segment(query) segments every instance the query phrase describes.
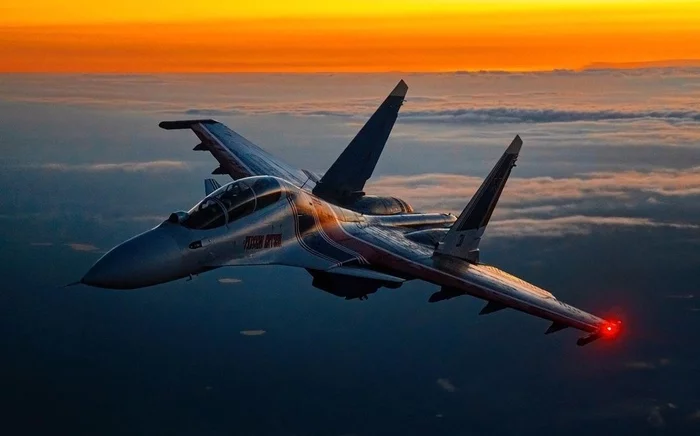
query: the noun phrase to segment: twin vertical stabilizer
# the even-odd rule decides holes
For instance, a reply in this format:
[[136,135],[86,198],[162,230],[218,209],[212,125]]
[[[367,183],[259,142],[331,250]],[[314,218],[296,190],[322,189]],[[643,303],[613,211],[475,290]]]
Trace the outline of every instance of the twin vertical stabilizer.
[[520,137],[516,136],[466,207],[439,244],[435,253],[453,256],[475,263],[479,262],[479,244],[484,232],[517,159],[523,142]]
[[338,158],[326,172],[313,190],[314,194],[328,200],[340,200],[356,198],[365,195],[362,191],[366,182],[371,176],[392,130],[407,93],[408,87],[402,79],[370,118]]

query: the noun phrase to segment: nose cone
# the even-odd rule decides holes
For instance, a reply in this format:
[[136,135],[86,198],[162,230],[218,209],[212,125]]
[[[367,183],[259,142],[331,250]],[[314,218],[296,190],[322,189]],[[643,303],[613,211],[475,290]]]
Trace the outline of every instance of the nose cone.
[[173,280],[188,275],[183,270],[181,250],[173,238],[164,229],[156,228],[133,238],[112,249],[95,263],[90,270],[86,273],[81,282],[88,285],[102,288],[117,289],[132,289],[149,286]]

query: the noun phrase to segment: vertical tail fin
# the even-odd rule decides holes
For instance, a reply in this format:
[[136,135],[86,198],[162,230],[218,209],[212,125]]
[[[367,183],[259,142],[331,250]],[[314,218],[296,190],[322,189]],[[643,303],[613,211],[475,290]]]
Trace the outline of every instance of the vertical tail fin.
[[204,180],[205,191],[205,195],[207,195],[207,196],[222,186],[214,179],[209,178]]
[[438,245],[435,253],[448,255],[474,262],[479,262],[479,250],[478,246],[510,174],[514,166],[522,146],[522,141],[520,137],[516,136],[465,208],[457,220]]
[[366,182],[371,176],[395,123],[409,87],[402,79],[379,107],[321,179],[312,192],[322,198],[331,199],[340,199],[363,195],[362,191]]

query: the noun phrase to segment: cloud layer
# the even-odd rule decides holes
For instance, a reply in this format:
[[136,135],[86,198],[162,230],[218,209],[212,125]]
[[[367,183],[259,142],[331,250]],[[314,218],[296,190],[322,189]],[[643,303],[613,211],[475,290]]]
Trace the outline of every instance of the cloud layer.
[[[677,221],[679,218],[659,217],[639,216],[642,210],[668,208],[664,201],[674,201],[680,198],[693,198],[700,195],[700,166],[680,170],[662,169],[645,172],[633,171],[611,172],[597,172],[562,178],[540,177],[510,179],[489,228],[489,236],[523,237],[540,236],[549,237],[582,234],[589,234],[596,226],[617,227],[639,227],[696,230],[700,228],[695,222]],[[378,195],[392,195],[402,198],[412,204],[417,210],[451,212],[459,215],[483,180],[479,177],[445,174],[421,174],[409,176],[388,176],[370,184],[368,191]]]
[[[540,177],[526,178],[510,177],[501,200],[503,204],[521,204],[527,202],[538,202],[572,200],[594,197],[604,197],[614,199],[627,199],[635,192],[663,196],[691,196],[700,195],[700,166],[684,169],[661,169],[645,172],[638,171],[600,172],[587,173],[572,177],[555,178],[551,177]],[[380,195],[396,195],[413,202],[419,207],[430,208],[446,203],[453,204],[458,198],[459,204],[466,205],[466,201],[471,197],[483,180],[478,177],[439,173],[405,176],[387,176],[369,184],[373,193]]]
[[559,237],[571,235],[581,235],[590,234],[597,226],[618,227],[635,227],[666,228],[696,230],[700,229],[699,225],[681,223],[659,222],[646,218],[616,217],[586,216],[576,215],[547,219],[518,219],[496,220],[489,225],[489,236],[514,238],[519,237]]
[[700,122],[700,112],[696,111],[654,110],[632,111],[612,110],[613,109],[584,111],[576,110],[563,110],[551,108],[531,109],[524,109],[516,107],[474,108],[447,110],[421,111],[407,111],[402,114],[402,121],[412,122],[455,123],[466,124],[497,123],[547,123],[588,122],[647,119],[653,119],[669,121],[685,121]]

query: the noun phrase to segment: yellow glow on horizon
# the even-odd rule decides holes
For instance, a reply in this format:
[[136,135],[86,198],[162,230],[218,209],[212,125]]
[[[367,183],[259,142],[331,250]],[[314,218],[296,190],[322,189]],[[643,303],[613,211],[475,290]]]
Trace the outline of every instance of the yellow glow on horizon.
[[74,0],[70,2],[62,2],[55,0],[6,0],[0,8],[0,25],[83,24],[150,22],[186,22],[206,20],[231,20],[288,17],[322,18],[365,17],[383,17],[413,15],[470,14],[495,14],[524,13],[523,19],[527,20],[531,16],[554,11],[562,13],[590,12],[603,13],[633,13],[639,10],[653,11],[657,19],[663,19],[668,10],[674,15],[677,11],[684,11],[686,16],[700,10],[700,6],[696,0],[505,0],[498,1],[466,0],[299,0],[234,1],[224,2],[218,0],[101,0]]
[[474,0],[323,0],[241,2],[157,0],[153,1],[119,0],[58,2],[54,0],[7,1],[0,9],[0,71],[384,71],[388,70],[439,71],[466,69],[529,70],[559,68],[578,68],[592,62],[629,62],[668,59],[700,59],[700,2],[693,0],[535,0],[478,1]]

